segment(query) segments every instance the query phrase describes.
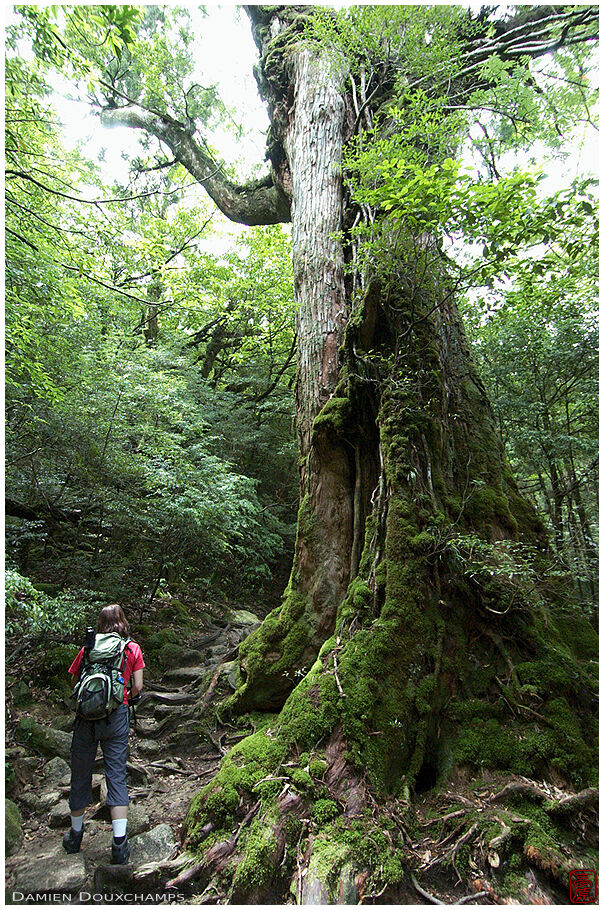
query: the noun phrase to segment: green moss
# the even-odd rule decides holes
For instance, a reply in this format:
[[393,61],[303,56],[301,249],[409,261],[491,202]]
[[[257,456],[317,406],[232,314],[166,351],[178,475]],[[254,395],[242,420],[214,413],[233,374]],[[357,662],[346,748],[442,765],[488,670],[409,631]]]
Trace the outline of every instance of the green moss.
[[332,835],[331,829],[320,833],[313,842],[311,856],[308,866],[307,877],[318,879],[328,891],[330,903],[336,903],[339,896],[336,892],[337,881],[341,870],[349,860],[351,851],[347,844],[342,842]]
[[[352,822],[340,819],[326,825],[313,841],[309,872],[313,872],[328,889],[330,902],[339,903],[342,897],[335,890],[339,878],[345,868],[349,868],[352,876],[355,870],[366,870],[370,872],[370,878],[366,884],[367,890],[371,891],[373,886],[377,890],[385,884],[396,885],[403,881],[405,859],[402,849],[393,846],[393,840],[398,836],[392,827],[392,820],[386,817],[381,818],[378,826],[370,815],[365,819],[356,819]],[[384,833],[389,829],[389,837]]]
[[422,530],[421,532],[410,537],[408,543],[409,548],[412,552],[420,554],[429,554],[435,551],[436,541],[434,534]]
[[339,815],[340,810],[336,802],[330,799],[319,799],[314,802],[312,809],[312,813],[313,817],[319,826],[323,826],[334,819]]
[[478,718],[469,726],[461,727],[455,747],[456,760],[460,763],[483,767],[509,769],[515,764],[515,759],[518,749],[518,744],[516,740],[506,728],[501,726],[498,720],[492,719],[484,720]]
[[321,778],[324,774],[327,769],[327,764],[326,760],[318,758],[312,758],[308,764],[308,768],[309,772],[313,778]]
[[[243,797],[253,794],[254,789],[264,778],[274,776],[286,753],[286,746],[270,730],[257,733],[245,738],[232,749],[224,759],[218,773],[212,781],[193,798],[185,822],[186,827],[189,833],[192,846],[196,846],[196,835],[208,821],[212,821],[217,829],[228,829],[235,824],[235,815]],[[273,795],[275,789],[269,788],[269,796]]]
[[303,794],[313,789],[313,780],[309,773],[300,769],[294,769],[288,772],[290,778],[296,790]]
[[26,707],[32,704],[33,698],[31,689],[24,680],[20,680],[12,682],[8,689],[15,707]]
[[182,656],[182,647],[183,646],[171,643],[167,643],[159,650],[159,661],[162,667],[166,668],[174,666],[178,666],[179,661]]
[[153,651],[158,652],[167,644],[182,644],[181,638],[176,630],[169,628],[165,628],[149,636],[146,642],[146,647],[149,652]]
[[490,486],[483,486],[474,492],[467,502],[465,509],[465,519],[478,528],[484,528],[488,530],[491,522],[496,522],[512,532],[518,531],[518,525],[510,510],[508,499],[501,490]]
[[416,708],[420,714],[427,714],[431,709],[431,697],[435,689],[435,680],[433,676],[428,676],[418,682],[415,693]]
[[191,618],[188,608],[178,600],[171,600],[168,605],[159,609],[157,613],[157,619],[163,623],[171,623],[177,625],[182,625],[187,623]]
[[260,891],[267,888],[274,882],[275,874],[275,868],[274,861],[279,849],[273,825],[269,824],[265,818],[261,817],[254,819],[245,844],[245,849],[242,859],[236,864],[233,880],[233,891],[235,895],[253,895],[255,891]]
[[308,598],[300,594],[290,585],[281,606],[270,613],[259,628],[252,633],[240,646],[240,673],[244,683],[234,696],[240,709],[252,708],[259,704],[265,707],[273,700],[276,708],[282,700],[284,694],[293,687],[296,679],[293,672],[301,666],[311,633],[308,613],[310,612]]
[[336,397],[334,396],[327,401],[313,422],[313,435],[315,442],[318,435],[323,432],[327,432],[331,437],[345,434],[351,427],[353,423],[353,412],[349,397]]

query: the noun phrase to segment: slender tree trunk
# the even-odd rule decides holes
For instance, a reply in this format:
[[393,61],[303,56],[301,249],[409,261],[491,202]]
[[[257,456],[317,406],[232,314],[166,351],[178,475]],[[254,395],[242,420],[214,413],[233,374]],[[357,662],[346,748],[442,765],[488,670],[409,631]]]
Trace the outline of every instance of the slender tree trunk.
[[162,298],[163,288],[161,281],[154,281],[148,285],[147,294],[149,302],[146,308],[142,315],[143,328],[143,332],[146,344],[150,346],[154,345],[158,337],[159,333],[158,310],[159,312],[158,301]]

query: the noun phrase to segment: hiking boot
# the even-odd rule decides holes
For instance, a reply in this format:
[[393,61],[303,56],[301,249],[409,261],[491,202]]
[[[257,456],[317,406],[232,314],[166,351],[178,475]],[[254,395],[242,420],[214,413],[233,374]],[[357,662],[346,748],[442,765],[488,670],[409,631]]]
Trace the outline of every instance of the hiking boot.
[[74,854],[79,852],[83,835],[83,828],[78,832],[74,831],[74,829],[70,827],[69,831],[63,836],[63,847],[68,854]]
[[111,849],[112,859],[112,863],[122,865],[128,863],[130,855],[130,849],[127,836],[121,844],[117,844],[113,840]]

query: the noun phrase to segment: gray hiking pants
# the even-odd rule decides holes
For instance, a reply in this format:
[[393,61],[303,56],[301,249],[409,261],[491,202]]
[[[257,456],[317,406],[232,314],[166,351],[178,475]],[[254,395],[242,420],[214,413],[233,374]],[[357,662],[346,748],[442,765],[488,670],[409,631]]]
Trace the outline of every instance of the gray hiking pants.
[[121,705],[106,719],[94,721],[76,717],[71,748],[71,786],[69,804],[71,811],[84,808],[92,802],[92,775],[99,742],[102,749],[107,790],[106,806],[125,806],[130,803],[126,783],[126,760],[129,730],[129,714],[127,705]]

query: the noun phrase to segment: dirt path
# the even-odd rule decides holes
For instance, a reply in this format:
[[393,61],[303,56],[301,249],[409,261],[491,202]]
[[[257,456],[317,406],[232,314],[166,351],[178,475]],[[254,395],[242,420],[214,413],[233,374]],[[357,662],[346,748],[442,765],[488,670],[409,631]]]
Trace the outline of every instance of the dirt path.
[[[84,839],[80,853],[69,857],[62,848],[62,836],[69,826],[69,777],[65,749],[71,719],[66,715],[51,718],[42,714],[41,706],[34,705],[27,714],[45,722],[44,731],[62,729],[59,741],[53,760],[48,749],[45,758],[21,754],[14,759],[22,785],[12,795],[23,817],[23,840],[17,852],[6,860],[6,903],[20,903],[32,892],[62,892],[65,903],[110,903],[99,896],[104,892],[126,892],[161,893],[152,869],[178,855],[183,820],[193,796],[212,777],[224,752],[245,733],[220,726],[211,709],[213,702],[234,688],[236,667],[234,661],[237,645],[254,627],[250,620],[204,629],[203,633],[188,641],[180,663],[153,680],[148,679],[131,728],[127,778],[131,800],[128,829],[132,863],[124,868],[110,866],[111,827],[109,813],[104,804],[105,794],[100,748],[93,777],[94,804],[86,810]],[[132,883],[143,867],[150,872],[143,882]],[[201,717],[202,705],[210,708]]]

